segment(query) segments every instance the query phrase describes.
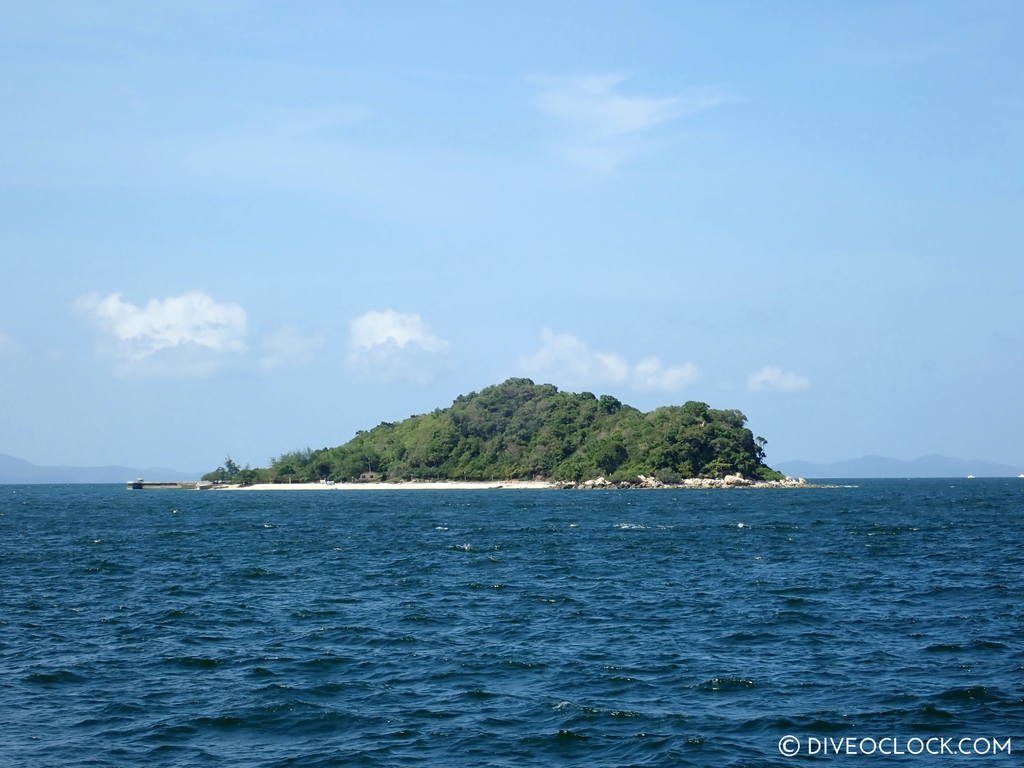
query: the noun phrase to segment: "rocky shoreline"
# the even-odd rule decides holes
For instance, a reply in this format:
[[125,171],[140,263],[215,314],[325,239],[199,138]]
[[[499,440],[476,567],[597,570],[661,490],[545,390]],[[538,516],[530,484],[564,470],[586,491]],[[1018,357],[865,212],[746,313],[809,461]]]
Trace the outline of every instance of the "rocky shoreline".
[[246,485],[230,484],[206,484],[202,487],[217,490],[270,491],[307,490],[371,491],[378,490],[486,490],[509,489],[545,490],[685,489],[752,488],[812,488],[835,487],[808,483],[805,479],[788,477],[781,480],[765,481],[748,479],[738,474],[717,478],[689,478],[677,483],[665,483],[652,476],[638,475],[635,480],[612,482],[603,477],[580,482],[562,482],[539,479],[529,480],[457,481],[425,481],[421,480],[338,483],[327,481],[316,483],[270,483]]
[[687,478],[678,483],[665,483],[652,476],[647,476],[640,474],[635,481],[624,481],[612,482],[603,477],[581,482],[555,482],[552,487],[563,489],[581,489],[585,490],[600,489],[697,489],[730,488],[820,488],[829,486],[811,484],[804,478],[787,477],[781,480],[763,481],[746,478],[739,474],[727,475],[722,478]]

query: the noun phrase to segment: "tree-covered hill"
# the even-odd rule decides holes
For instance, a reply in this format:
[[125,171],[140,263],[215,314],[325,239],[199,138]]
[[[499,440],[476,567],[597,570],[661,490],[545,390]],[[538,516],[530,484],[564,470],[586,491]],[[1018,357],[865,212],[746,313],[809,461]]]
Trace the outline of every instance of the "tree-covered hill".
[[579,481],[604,476],[610,480],[635,480],[638,474],[653,475],[666,483],[689,477],[718,477],[733,473],[766,480],[782,477],[763,463],[765,442],[745,427],[746,418],[739,410],[715,410],[700,401],[665,407],[644,414],[611,396],[564,392],[549,384],[538,385],[526,378],[515,378],[456,399],[450,407],[359,432],[351,441],[336,447],[286,453],[275,459],[268,469],[240,469],[230,461],[204,479],[250,482],[263,481],[353,481],[369,471],[386,480],[428,479],[479,480],[542,478]]

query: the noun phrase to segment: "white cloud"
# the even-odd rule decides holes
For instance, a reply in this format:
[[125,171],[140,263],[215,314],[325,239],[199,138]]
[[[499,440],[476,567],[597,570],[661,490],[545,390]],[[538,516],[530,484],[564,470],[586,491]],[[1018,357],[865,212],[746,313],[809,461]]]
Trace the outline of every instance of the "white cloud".
[[752,391],[779,391],[792,392],[805,390],[811,385],[808,378],[793,372],[783,371],[780,367],[770,366],[765,366],[748,377],[748,389]]
[[259,362],[260,367],[266,371],[284,367],[300,365],[312,359],[314,355],[324,344],[324,337],[316,335],[310,336],[304,335],[291,326],[286,326],[266,335],[262,340],[262,352]]
[[397,312],[391,309],[368,311],[350,321],[350,340],[348,363],[350,367],[388,379],[407,379],[422,381],[430,378],[437,363],[438,358],[448,351],[450,345],[447,341],[432,334],[428,326],[419,314]]
[[118,372],[126,375],[184,377],[205,375],[220,367],[226,356],[244,351],[247,320],[245,311],[237,304],[219,303],[203,292],[195,291],[163,299],[151,299],[142,307],[126,302],[118,292],[103,297],[93,294],[81,297],[74,306],[93,320],[104,333],[108,341],[107,350],[119,361]]
[[618,355],[592,351],[586,343],[574,335],[566,333],[557,333],[545,328],[541,333],[542,347],[531,355],[524,356],[520,361],[520,366],[532,375],[546,376],[555,375],[564,385],[575,386],[589,382],[599,382],[622,383],[628,378],[630,370],[628,363]]
[[350,323],[350,340],[353,347],[359,349],[369,349],[382,346],[393,345],[402,348],[409,346],[419,347],[428,352],[441,351],[448,347],[448,342],[432,335],[420,315],[412,313],[402,314],[390,309],[378,311],[370,311],[353,319]]
[[543,87],[537,99],[538,107],[548,115],[576,125],[583,131],[597,135],[620,135],[644,130],[672,118],[675,114],[677,102],[676,98],[655,98],[622,96],[613,91],[628,78],[617,73],[576,77],[543,77],[534,80]]
[[520,358],[519,367],[530,376],[553,381],[559,385],[571,388],[582,388],[603,384],[623,385],[639,390],[678,391],[698,377],[697,367],[691,363],[679,365],[667,365],[656,357],[648,357],[632,365],[619,354],[593,351],[588,344],[573,334],[559,333],[544,328],[541,335],[541,347],[535,353]]
[[92,295],[81,298],[77,306],[94,316],[105,330],[119,340],[135,345],[136,352],[141,355],[151,354],[166,348],[190,344],[216,351],[237,351],[245,348],[242,338],[246,330],[246,313],[240,306],[233,304],[219,304],[205,293],[195,291],[161,300],[153,298],[142,308],[123,300],[120,293],[114,293],[102,298]]
[[656,356],[642,360],[634,366],[633,375],[637,388],[642,389],[669,391],[677,391],[697,378],[698,372],[696,366],[691,364],[665,366]]
[[708,110],[730,101],[731,97],[718,87],[694,88],[673,96],[659,98],[623,95],[618,89],[629,77],[619,74],[595,74],[575,77],[536,77],[531,80],[541,88],[535,102],[541,112],[557,121],[563,131],[559,151],[571,162],[587,170],[601,174],[611,174],[642,149],[641,135],[662,124],[682,116],[691,115]]

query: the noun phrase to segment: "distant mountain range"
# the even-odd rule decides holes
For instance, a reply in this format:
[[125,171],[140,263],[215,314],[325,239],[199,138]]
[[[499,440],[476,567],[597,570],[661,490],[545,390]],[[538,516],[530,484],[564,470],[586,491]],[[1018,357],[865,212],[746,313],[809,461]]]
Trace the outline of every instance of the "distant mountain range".
[[0,454],[0,484],[82,483],[121,483],[140,477],[153,480],[182,481],[197,480],[200,473],[186,473],[162,467],[146,468],[136,468],[121,466],[78,467],[72,466],[49,466],[37,465],[9,455]]
[[[812,478],[904,478],[965,477],[970,474],[979,477],[1015,477],[1024,471],[1024,466],[1005,465],[981,460],[968,460],[938,455],[930,455],[908,460],[873,455],[830,463],[819,463],[799,460],[772,462],[773,467],[787,475]],[[114,465],[89,467],[37,465],[9,455],[0,454],[0,484],[83,483],[120,483],[140,477],[153,480],[188,481],[198,479],[200,472],[184,472],[162,467],[139,468]]]
[[1005,465],[981,460],[967,460],[938,455],[929,455],[909,460],[870,455],[859,458],[829,463],[817,463],[797,460],[772,463],[773,467],[788,475],[813,478],[905,478],[964,477],[971,475],[978,477],[1015,477],[1024,471],[1024,466]]

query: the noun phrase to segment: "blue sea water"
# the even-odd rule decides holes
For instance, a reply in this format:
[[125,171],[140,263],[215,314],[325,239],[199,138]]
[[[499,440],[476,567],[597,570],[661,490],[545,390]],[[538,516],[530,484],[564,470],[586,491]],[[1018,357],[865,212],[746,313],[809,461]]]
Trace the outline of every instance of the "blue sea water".
[[[819,761],[851,766],[950,762],[992,766],[1024,764],[1024,480],[853,481],[856,487],[796,490],[260,492],[128,491],[116,486],[0,486],[0,766],[784,766]],[[848,738],[1011,738],[1013,753],[979,756],[807,756],[811,741]],[[790,734],[802,741],[800,757],[781,756],[778,740]]]

